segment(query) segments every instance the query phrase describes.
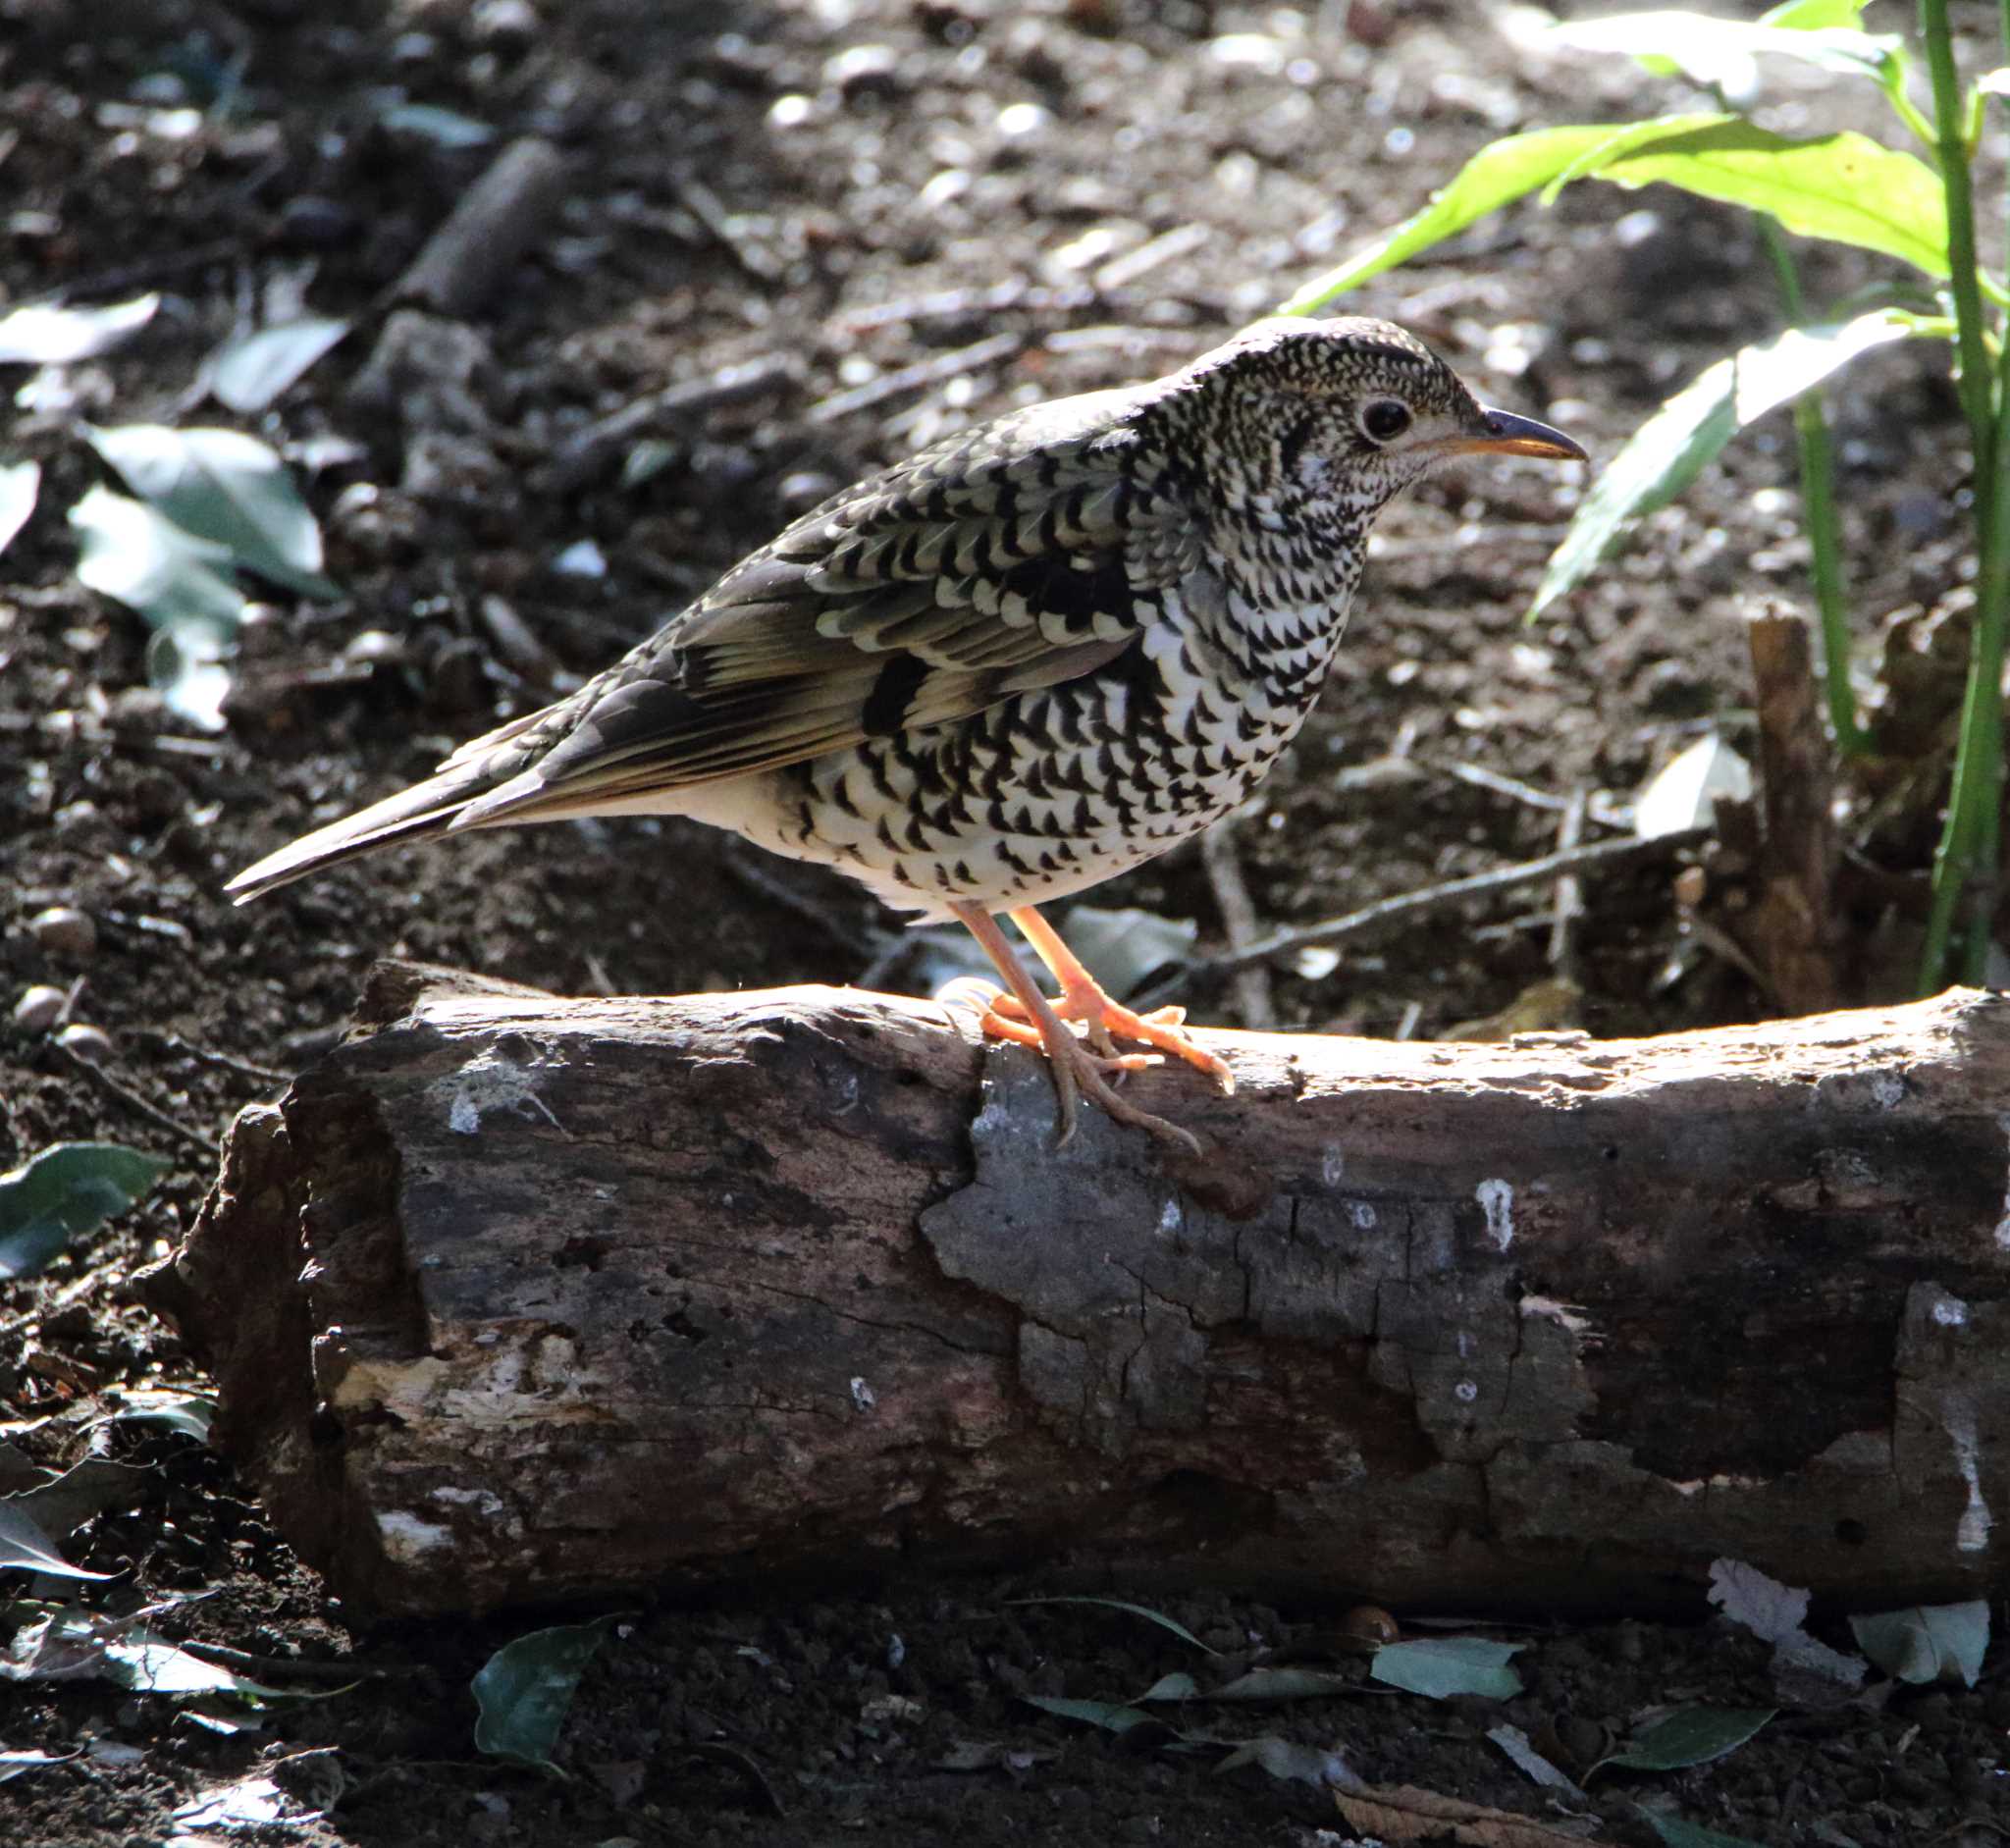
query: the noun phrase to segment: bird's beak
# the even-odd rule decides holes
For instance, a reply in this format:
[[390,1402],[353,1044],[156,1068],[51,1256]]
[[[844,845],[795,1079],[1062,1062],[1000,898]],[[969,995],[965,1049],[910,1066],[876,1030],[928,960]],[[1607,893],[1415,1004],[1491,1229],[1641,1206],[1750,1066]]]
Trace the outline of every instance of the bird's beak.
[[1495,409],[1482,407],[1480,431],[1453,439],[1445,446],[1447,453],[1499,453],[1526,455],[1548,459],[1589,461],[1585,449],[1560,431],[1533,419]]

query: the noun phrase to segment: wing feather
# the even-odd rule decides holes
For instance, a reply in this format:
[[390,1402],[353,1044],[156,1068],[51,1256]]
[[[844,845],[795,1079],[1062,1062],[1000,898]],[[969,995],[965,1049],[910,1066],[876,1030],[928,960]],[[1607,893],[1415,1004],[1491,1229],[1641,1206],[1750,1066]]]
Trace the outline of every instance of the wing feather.
[[928,450],[807,516],[727,575],[690,610],[547,718],[555,722],[548,743],[531,720],[491,736],[508,769],[459,816],[460,827],[593,810],[593,805],[799,763],[888,731],[946,724],[1020,693],[1094,671],[1131,646],[1157,615],[1157,592],[1176,580],[1196,556],[1199,535],[1180,506],[1139,485],[1124,417],[1126,394],[1102,394],[1035,409]]

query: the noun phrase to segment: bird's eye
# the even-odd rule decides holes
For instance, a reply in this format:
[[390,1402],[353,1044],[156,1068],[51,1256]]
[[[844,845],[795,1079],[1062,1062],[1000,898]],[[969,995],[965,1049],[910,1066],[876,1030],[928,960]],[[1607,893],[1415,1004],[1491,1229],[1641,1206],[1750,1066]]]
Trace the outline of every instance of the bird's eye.
[[1392,398],[1371,400],[1361,411],[1359,421],[1363,433],[1373,441],[1386,443],[1401,435],[1411,423],[1411,412],[1403,402]]

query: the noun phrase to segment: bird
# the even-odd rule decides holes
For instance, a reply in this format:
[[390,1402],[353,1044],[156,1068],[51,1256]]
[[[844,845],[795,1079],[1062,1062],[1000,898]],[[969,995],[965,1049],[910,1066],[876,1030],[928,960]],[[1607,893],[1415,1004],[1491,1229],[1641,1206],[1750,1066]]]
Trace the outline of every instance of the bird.
[[[565,697],[460,745],[430,777],[280,848],[228,881],[238,903],[380,847],[474,829],[591,817],[677,814],[732,831],[779,855],[834,867],[918,923],[959,920],[978,939],[1005,984],[981,995],[983,1032],[1044,1052],[1056,1094],[1057,1141],[1072,1135],[1083,1096],[1115,1120],[1198,1155],[1199,1138],[1120,1093],[1122,1076],[1171,1056],[1233,1091],[1232,1068],[1190,1036],[1178,1007],[1139,1016],[1108,996],[1036,909],[1169,852],[1241,805],[1294,738],[1319,696],[1364,567],[1370,526],[1391,499],[1450,458],[1477,453],[1586,461],[1576,441],[1534,419],[1487,407],[1420,339],[1382,319],[1271,317],[1160,379],[1033,404],[950,435],[833,495],[737,564],[620,660]],[[1059,985],[1050,1002],[1000,927],[1008,916]]]

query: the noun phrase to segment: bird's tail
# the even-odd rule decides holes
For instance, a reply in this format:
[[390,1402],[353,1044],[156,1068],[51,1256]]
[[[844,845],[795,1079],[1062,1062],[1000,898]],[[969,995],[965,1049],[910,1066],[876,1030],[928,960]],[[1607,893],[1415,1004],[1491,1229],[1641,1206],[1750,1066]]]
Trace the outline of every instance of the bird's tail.
[[438,774],[295,840],[236,874],[224,888],[240,905],[286,883],[397,842],[429,838],[447,832],[463,810],[495,786],[497,779],[476,763],[444,767]]

